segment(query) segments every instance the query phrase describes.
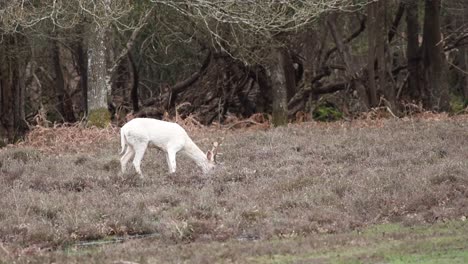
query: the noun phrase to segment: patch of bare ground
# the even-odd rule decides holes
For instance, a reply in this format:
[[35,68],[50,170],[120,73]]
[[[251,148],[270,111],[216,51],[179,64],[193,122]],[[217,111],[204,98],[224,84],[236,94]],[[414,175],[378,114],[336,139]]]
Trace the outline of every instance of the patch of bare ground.
[[[64,249],[83,241],[105,240],[115,236],[126,237],[138,234],[158,234],[153,243],[172,246],[173,250],[195,243],[211,243],[231,241],[277,241],[293,238],[306,238],[324,234],[336,234],[361,229],[374,224],[399,223],[408,226],[426,223],[436,223],[464,217],[468,214],[468,118],[464,116],[453,118],[445,116],[434,116],[429,118],[362,120],[329,124],[313,123],[294,124],[283,128],[218,129],[212,128],[198,128],[190,130],[193,139],[205,151],[216,138],[224,137],[221,165],[210,175],[204,177],[192,162],[183,156],[178,156],[178,172],[174,175],[168,175],[165,159],[161,152],[150,148],[146,154],[142,168],[147,177],[141,180],[131,173],[123,175],[119,173],[119,152],[118,129],[109,128],[105,130],[74,128],[61,128],[72,130],[73,136],[59,130],[44,129],[32,132],[27,141],[20,145],[0,150],[0,251],[15,256],[39,254],[45,250]],[[225,254],[238,254],[226,249]],[[278,242],[281,247],[290,247],[284,243]]]

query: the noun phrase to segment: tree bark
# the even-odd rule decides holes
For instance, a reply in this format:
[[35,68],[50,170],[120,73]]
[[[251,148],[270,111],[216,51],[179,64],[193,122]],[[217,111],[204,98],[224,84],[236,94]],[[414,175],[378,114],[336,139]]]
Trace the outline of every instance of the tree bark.
[[461,47],[460,50],[460,68],[465,72],[460,74],[462,74],[461,86],[461,90],[464,101],[465,106],[467,106],[468,104],[468,54],[468,48],[466,47]]
[[437,111],[448,111],[450,107],[447,76],[447,69],[446,60],[443,51],[443,45],[441,35],[440,11],[441,0],[425,0],[425,12],[423,36],[423,52],[424,76],[426,97],[423,101],[427,108]]
[[22,36],[12,35],[4,36],[4,45],[2,45],[3,49],[0,55],[2,63],[0,66],[0,135],[0,141],[8,141],[8,143],[12,143],[22,136],[27,129],[27,125],[25,119],[25,84],[24,80],[25,76],[25,67],[24,58],[19,58],[13,54],[9,54],[17,47],[24,45]]
[[373,2],[373,3],[369,4],[367,8],[368,8],[368,24],[369,22],[368,31],[368,59],[367,63],[368,73],[368,88],[370,101],[370,105],[375,108],[378,104],[376,88],[375,75],[375,62],[376,58],[375,54],[376,36],[376,20],[375,11],[377,3]]
[[60,114],[63,118],[65,122],[74,122],[75,120],[73,111],[72,102],[65,88],[65,82],[62,70],[60,56],[60,49],[59,44],[57,40],[52,40],[52,57],[54,65],[55,77],[55,91],[57,103],[57,109]]
[[88,111],[103,108],[107,108],[107,93],[108,93],[106,77],[107,77],[106,50],[105,39],[106,29],[96,25],[90,37],[88,45],[88,83],[89,85],[87,93],[88,97]]
[[272,92],[272,124],[275,126],[285,126],[288,122],[288,80],[286,76],[287,72],[286,68],[288,53],[286,49],[282,48],[276,48],[273,52],[273,57],[267,70],[269,76],[271,80]]
[[90,35],[88,45],[88,77],[87,104],[87,115],[88,125],[92,126],[105,127],[110,121],[111,116],[107,109],[108,109],[108,94],[110,90],[110,77],[107,70],[106,55],[106,28],[101,25],[94,25],[93,31]]
[[76,58],[76,70],[79,74],[80,78],[79,81],[79,85],[81,93],[81,105],[80,107],[81,113],[87,113],[88,105],[88,99],[87,101],[88,95],[88,54],[85,47],[85,41],[83,37],[84,31],[84,26],[85,25],[81,24],[78,26],[78,30],[77,35],[80,37],[76,41],[74,47],[74,55]]
[[405,9],[405,2],[401,1],[403,2],[400,2],[398,7],[397,12],[393,21],[390,29],[388,33],[388,42],[391,43],[393,39],[397,32],[398,25],[399,25],[404,13]]
[[287,101],[289,101],[295,94],[297,92],[295,71],[294,69],[292,57],[290,53],[287,49],[281,49],[282,62],[283,72],[284,70],[285,83],[287,95]]
[[411,98],[419,100],[421,99],[421,88],[419,66],[420,62],[419,45],[419,15],[418,0],[408,0],[406,4],[407,44],[407,54],[408,74],[409,72],[408,81],[408,94]]
[[250,77],[257,82],[260,91],[260,95],[256,107],[256,112],[271,112],[272,100],[273,102],[272,96],[272,92],[271,79],[267,77],[267,72],[265,68],[260,66],[258,66],[253,69],[250,69],[249,74]]
[[[463,45],[460,50],[462,58],[463,61],[462,66],[465,72],[464,77],[463,75],[464,81],[462,85],[463,85],[463,90],[464,102],[465,106],[468,106],[468,55],[468,45]],[[468,25],[468,3],[465,1],[463,8],[463,16],[462,21],[463,25]]]
[[128,58],[130,63],[130,67],[133,73],[133,81],[131,91],[131,98],[132,102],[133,110],[135,113],[139,111],[139,99],[138,95],[139,75],[138,70],[137,68],[132,55],[129,51],[128,54]]
[[362,84],[359,79],[359,68],[353,59],[349,50],[349,47],[343,43],[343,39],[341,33],[337,30],[336,23],[336,13],[335,15],[331,15],[327,22],[330,29],[331,34],[334,40],[342,60],[345,63],[347,72],[351,82],[355,85],[359,100],[362,104],[362,110],[366,111],[369,107],[369,99],[366,92],[365,88]]
[[[468,106],[468,76],[466,73],[464,77],[463,87],[464,105],[467,106]],[[464,64],[464,68],[465,72],[468,72],[468,48],[466,47],[464,47],[462,51],[463,52],[462,57],[463,55]]]
[[387,13],[387,1],[376,1],[377,9],[376,15],[377,41],[376,49],[377,57],[378,71],[379,87],[383,94],[386,100],[385,102],[389,108],[396,112],[396,101],[395,90],[394,86],[389,83],[387,79],[387,55],[388,49],[386,48],[388,44],[386,19]]

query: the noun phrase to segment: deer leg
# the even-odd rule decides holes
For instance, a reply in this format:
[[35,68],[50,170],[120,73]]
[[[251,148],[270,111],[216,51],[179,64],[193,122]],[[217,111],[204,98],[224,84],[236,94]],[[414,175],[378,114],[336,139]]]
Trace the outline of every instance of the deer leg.
[[166,154],[166,161],[168,165],[169,171],[171,171],[171,161],[169,157],[169,153],[168,152],[164,153]]
[[126,169],[126,166],[129,161],[133,156],[135,153],[135,152],[131,146],[127,146],[126,152],[124,154],[121,158],[120,160],[122,173],[125,173]]
[[169,173],[174,173],[176,170],[176,152],[172,150],[168,150],[166,156],[169,169]]
[[137,173],[139,174],[142,179],[143,177],[143,175],[140,166],[147,147],[147,145],[140,145],[134,147],[135,155],[133,160],[133,164]]

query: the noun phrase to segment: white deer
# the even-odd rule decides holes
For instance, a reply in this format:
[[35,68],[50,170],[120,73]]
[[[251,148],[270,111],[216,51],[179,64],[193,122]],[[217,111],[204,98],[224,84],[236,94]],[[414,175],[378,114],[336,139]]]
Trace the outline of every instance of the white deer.
[[126,166],[129,160],[133,157],[133,164],[137,173],[143,178],[143,175],[140,167],[145,151],[149,145],[155,146],[166,152],[166,158],[170,173],[176,172],[176,155],[180,150],[190,158],[202,169],[203,173],[207,173],[215,167],[217,149],[219,145],[216,141],[213,144],[213,148],[205,154],[200,149],[191,139],[183,128],[179,124],[148,118],[134,118],[123,126],[120,131],[121,135],[121,142],[122,150],[120,155],[124,155],[120,158],[122,172],[126,172]]

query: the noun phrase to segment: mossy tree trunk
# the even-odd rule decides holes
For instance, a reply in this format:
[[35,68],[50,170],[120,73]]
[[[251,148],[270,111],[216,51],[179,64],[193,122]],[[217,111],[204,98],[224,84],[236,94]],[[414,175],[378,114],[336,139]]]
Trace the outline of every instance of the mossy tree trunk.
[[296,87],[287,87],[294,85],[294,76],[287,76],[289,67],[288,62],[290,59],[288,51],[284,48],[276,48],[273,52],[273,57],[271,61],[267,71],[269,76],[271,80],[272,98],[272,124],[275,126],[282,126],[287,125],[288,121],[288,92]]
[[106,35],[106,28],[103,26],[95,25],[88,39],[88,79],[87,102],[87,107],[88,125],[102,127],[106,126],[110,121],[110,115],[107,110],[108,104],[108,90],[109,80],[106,59],[106,45],[105,41]]

